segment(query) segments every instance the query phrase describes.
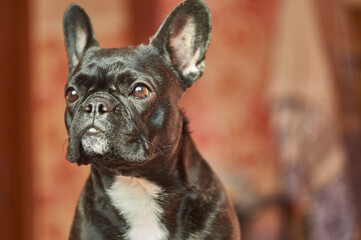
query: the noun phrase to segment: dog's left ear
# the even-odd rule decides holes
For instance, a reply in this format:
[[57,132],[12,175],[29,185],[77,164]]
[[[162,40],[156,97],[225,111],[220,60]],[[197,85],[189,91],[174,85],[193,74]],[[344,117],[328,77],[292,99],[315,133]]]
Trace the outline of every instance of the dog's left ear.
[[87,49],[91,47],[99,46],[92,28],[91,22],[88,16],[83,8],[75,4],[71,4],[67,9],[64,15],[63,20],[63,24],[65,40],[66,47],[68,58],[68,66],[69,74],[71,74],[75,68],[79,63]]
[[150,44],[156,47],[163,57],[173,66],[180,76],[184,88],[190,87],[202,74],[205,66],[205,54],[210,43],[211,31],[211,18],[208,6],[203,0],[186,0],[178,5],[169,15],[154,37],[150,39]]

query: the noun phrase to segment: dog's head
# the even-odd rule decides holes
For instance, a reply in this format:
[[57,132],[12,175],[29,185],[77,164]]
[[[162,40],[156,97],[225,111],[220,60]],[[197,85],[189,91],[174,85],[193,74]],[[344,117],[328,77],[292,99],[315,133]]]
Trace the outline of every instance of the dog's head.
[[204,67],[205,54],[210,41],[211,23],[209,9],[203,0],[186,0],[173,10],[148,45],[144,45],[114,49],[106,49],[100,48],[93,32],[89,18],[83,9],[77,5],[70,5],[65,13],[63,22],[68,61],[69,74],[65,90],[66,103],[65,120],[69,138],[67,160],[80,164],[92,164],[115,171],[145,163],[157,158],[169,156],[175,151],[181,136],[183,117],[178,107],[178,103],[183,92],[195,82],[202,74]]

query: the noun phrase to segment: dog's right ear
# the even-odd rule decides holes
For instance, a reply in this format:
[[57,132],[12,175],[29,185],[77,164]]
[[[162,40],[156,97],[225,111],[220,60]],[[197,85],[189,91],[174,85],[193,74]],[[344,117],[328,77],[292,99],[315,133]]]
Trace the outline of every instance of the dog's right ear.
[[63,24],[65,39],[66,48],[68,57],[68,66],[69,74],[71,74],[80,61],[87,49],[94,47],[99,45],[94,34],[90,20],[84,9],[79,6],[75,4],[71,4],[67,9],[64,15],[63,20]]

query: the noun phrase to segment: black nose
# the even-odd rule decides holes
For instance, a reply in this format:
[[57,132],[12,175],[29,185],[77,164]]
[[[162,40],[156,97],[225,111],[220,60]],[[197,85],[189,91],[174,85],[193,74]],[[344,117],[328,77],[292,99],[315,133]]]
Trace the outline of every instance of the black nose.
[[107,100],[107,99],[100,97],[96,97],[89,99],[84,105],[84,111],[88,113],[99,114],[104,114],[110,112],[112,112],[114,109],[114,105]]

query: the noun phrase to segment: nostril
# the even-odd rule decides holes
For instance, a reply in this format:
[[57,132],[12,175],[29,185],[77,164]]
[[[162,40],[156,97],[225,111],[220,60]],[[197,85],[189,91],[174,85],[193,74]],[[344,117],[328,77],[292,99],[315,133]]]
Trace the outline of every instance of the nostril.
[[93,105],[92,104],[88,104],[85,109],[85,110],[87,113],[91,113],[93,109]]
[[105,105],[102,103],[101,102],[98,106],[98,112],[101,114],[108,112],[108,110],[106,106],[107,105]]
[[114,105],[111,103],[106,100],[108,99],[104,99],[99,97],[94,97],[84,104],[84,106],[83,110],[85,113],[92,114],[105,114],[109,112],[112,112],[114,108]]

